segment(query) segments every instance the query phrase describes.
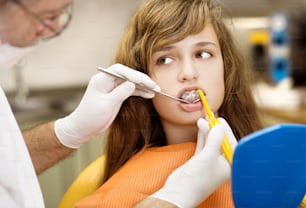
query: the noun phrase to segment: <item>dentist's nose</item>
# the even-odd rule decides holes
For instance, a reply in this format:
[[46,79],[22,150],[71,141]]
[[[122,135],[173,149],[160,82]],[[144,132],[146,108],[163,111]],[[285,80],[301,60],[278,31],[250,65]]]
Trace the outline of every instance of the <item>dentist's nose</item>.
[[191,81],[198,78],[199,74],[198,69],[197,71],[196,65],[195,67],[192,63],[188,62],[183,64],[182,65],[179,72],[178,77],[179,81],[183,82],[186,81]]

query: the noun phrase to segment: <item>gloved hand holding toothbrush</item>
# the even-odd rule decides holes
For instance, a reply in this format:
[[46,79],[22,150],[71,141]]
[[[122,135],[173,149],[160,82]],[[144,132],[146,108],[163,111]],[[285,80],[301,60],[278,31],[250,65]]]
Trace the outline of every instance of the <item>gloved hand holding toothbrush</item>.
[[109,67],[108,69],[127,78],[133,82],[126,81],[126,82],[104,73],[98,73],[92,77],[81,101],[77,108],[69,115],[55,121],[55,131],[58,138],[63,145],[72,148],[78,148],[82,144],[89,140],[92,137],[106,130],[111,124],[118,112],[123,102],[131,95],[144,97],[145,98],[152,98],[155,93],[136,89],[134,83],[141,83],[149,88],[159,88],[151,78],[145,74],[127,67],[120,64],[116,64]]
[[160,199],[171,203],[182,208],[190,208],[195,207],[210,196],[217,188],[231,178],[231,167],[221,151],[221,144],[225,134],[227,135],[230,144],[234,151],[237,144],[237,141],[230,127],[224,119],[220,118],[218,119],[220,123],[210,129],[207,121],[201,118],[197,123],[199,129],[198,134],[196,150],[194,156],[183,165],[174,171],[168,178],[165,184],[161,189],[150,196],[150,197]]

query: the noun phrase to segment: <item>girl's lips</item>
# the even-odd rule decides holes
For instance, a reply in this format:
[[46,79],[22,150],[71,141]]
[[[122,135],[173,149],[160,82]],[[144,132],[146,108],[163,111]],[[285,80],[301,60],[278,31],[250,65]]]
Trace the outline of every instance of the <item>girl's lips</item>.
[[194,103],[189,104],[181,102],[180,101],[179,105],[183,110],[187,112],[191,112],[198,111],[202,109],[202,104],[200,100]]

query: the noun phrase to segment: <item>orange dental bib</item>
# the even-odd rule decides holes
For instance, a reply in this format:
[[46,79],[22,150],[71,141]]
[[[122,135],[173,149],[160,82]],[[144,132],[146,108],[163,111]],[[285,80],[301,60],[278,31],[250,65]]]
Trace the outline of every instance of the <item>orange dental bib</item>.
[[[76,208],[96,208],[100,207],[115,208],[124,208],[131,207],[140,201],[144,199],[162,187],[170,174],[177,168],[183,164],[194,155],[195,143],[184,143],[182,144],[171,145],[160,147],[147,148],[138,153],[134,156],[115,174],[107,181],[95,192],[91,195],[83,199],[75,205]],[[230,182],[228,182],[215,191],[215,192],[198,207],[218,207],[227,208],[234,207],[232,198]]]

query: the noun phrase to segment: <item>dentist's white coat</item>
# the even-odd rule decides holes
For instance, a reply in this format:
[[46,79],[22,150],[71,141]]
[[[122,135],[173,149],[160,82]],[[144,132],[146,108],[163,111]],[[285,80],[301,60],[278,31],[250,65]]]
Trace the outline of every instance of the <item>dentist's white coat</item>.
[[42,194],[34,168],[23,138],[21,133],[3,90],[0,85],[0,208],[43,208],[44,204]]

